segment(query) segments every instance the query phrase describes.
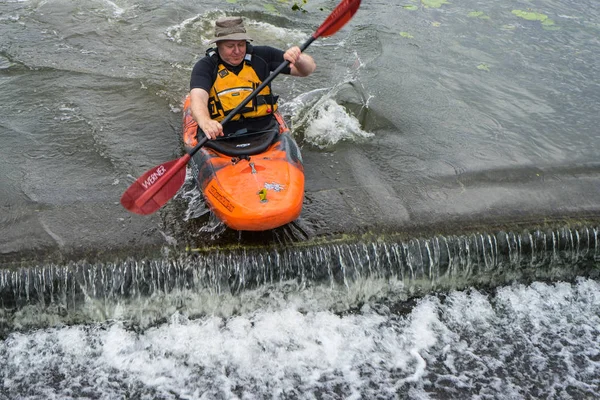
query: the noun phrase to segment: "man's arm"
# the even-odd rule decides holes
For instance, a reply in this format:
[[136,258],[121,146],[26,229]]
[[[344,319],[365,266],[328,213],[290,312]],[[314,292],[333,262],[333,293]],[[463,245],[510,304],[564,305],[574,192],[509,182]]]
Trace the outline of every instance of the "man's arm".
[[209,93],[205,90],[200,88],[195,88],[190,91],[190,105],[192,116],[208,139],[214,139],[218,136],[223,136],[223,127],[219,122],[211,119],[208,108]]
[[284,59],[290,62],[291,75],[296,76],[304,77],[309,75],[313,73],[316,68],[316,64],[313,58],[309,55],[301,52],[299,46],[293,46],[284,53]]

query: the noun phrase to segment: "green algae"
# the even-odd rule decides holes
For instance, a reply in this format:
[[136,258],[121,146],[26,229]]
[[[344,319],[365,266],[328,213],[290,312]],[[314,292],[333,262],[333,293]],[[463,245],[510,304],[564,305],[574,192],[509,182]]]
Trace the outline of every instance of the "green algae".
[[561,29],[555,25],[554,20],[550,19],[547,15],[530,11],[516,10],[512,10],[512,14],[516,16],[524,19],[530,21],[539,21],[541,24],[543,29],[552,31]]
[[415,38],[410,33],[406,32],[401,32],[399,33],[401,37],[410,39]]
[[476,18],[489,20],[491,18],[484,13],[480,11],[472,11],[467,14],[468,17],[472,18]]
[[488,72],[490,72],[489,66],[487,64],[483,63],[482,63],[477,66],[477,69],[482,70]]
[[543,21],[542,21],[541,25],[544,30],[548,30],[552,31],[556,30],[560,30],[560,27],[556,26],[553,20],[551,19],[547,19]]
[[543,22],[547,20],[548,16],[544,14],[539,13],[520,10],[512,10],[512,14],[516,15],[518,17],[531,21],[539,21]]
[[439,8],[443,5],[446,4],[450,4],[448,1],[444,0],[421,0],[421,3],[427,8]]

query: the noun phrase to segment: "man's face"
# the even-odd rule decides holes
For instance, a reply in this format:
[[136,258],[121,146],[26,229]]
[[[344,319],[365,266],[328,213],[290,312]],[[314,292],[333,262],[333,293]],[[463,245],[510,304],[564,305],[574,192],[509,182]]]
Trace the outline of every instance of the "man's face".
[[235,66],[239,65],[243,60],[245,56],[246,52],[246,40],[224,40],[217,43],[218,52],[223,61],[230,65]]

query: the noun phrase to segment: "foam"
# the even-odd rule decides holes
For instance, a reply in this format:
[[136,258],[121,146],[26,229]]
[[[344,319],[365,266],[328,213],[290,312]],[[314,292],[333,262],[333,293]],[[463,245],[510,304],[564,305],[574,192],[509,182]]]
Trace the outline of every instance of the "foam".
[[412,398],[426,398],[442,392],[450,396],[476,396],[502,398],[572,395],[598,396],[599,367],[594,359],[600,351],[596,340],[600,323],[600,282],[582,279],[575,284],[568,283],[520,285],[501,288],[494,297],[475,290],[450,293],[446,299],[428,296],[420,300],[407,315],[398,314],[382,302],[367,304],[358,312],[338,314],[325,309],[300,310],[295,302],[271,303],[269,307],[230,317],[207,316],[196,320],[174,311],[169,321],[141,332],[128,329],[120,322],[88,326],[75,326],[12,334],[0,345],[0,369],[6,393],[11,396],[44,396],[48,398],[67,398],[92,392],[108,399],[128,395],[135,397],[230,398],[285,396],[310,398],[325,393],[334,393],[343,398],[395,397],[401,393]]

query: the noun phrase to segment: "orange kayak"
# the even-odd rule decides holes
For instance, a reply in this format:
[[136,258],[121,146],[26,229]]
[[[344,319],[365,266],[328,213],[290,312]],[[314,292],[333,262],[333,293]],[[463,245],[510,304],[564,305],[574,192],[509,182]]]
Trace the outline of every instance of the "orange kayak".
[[[262,231],[276,228],[297,219],[301,213],[304,194],[304,172],[300,151],[281,115],[276,113],[277,124],[268,130],[231,136],[226,139],[209,140],[191,159],[189,163],[199,189],[203,194],[212,212],[229,227],[236,230]],[[198,126],[191,116],[189,96],[184,103],[183,128],[183,140],[187,151],[197,144],[196,134]]]

